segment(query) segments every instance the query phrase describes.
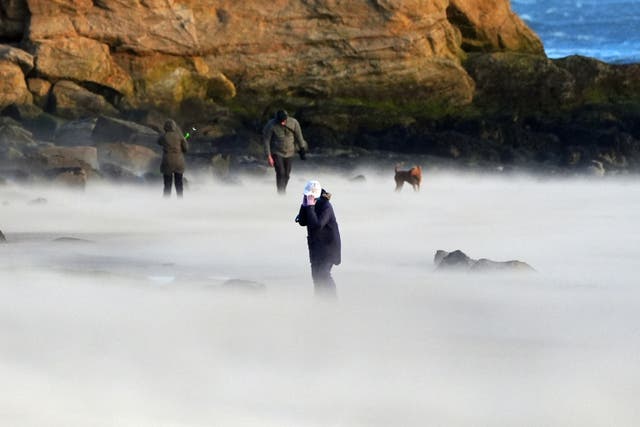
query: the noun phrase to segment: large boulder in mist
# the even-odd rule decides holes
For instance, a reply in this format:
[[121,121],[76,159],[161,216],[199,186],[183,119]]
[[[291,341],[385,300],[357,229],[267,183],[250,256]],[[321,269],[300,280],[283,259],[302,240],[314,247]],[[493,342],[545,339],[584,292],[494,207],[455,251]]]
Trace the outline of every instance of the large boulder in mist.
[[0,243],[2,243],[6,242],[6,239],[4,235],[0,229]]
[[85,169],[80,167],[73,167],[71,168],[63,168],[51,170],[49,174],[54,183],[65,187],[84,190],[88,179],[87,173]]
[[102,169],[105,164],[112,164],[117,165],[138,175],[142,175],[148,172],[155,172],[159,171],[161,156],[158,152],[144,146],[134,144],[120,143],[104,143],[98,145],[98,158]]
[[98,118],[96,123],[92,132],[92,138],[95,143],[112,142],[122,142],[133,143],[150,147],[158,147],[157,142],[159,135],[155,130],[149,127],[130,121],[102,115]]
[[94,117],[82,119],[71,120],[60,125],[56,130],[53,137],[53,142],[59,146],[80,146],[93,145],[94,143],[92,137],[94,129],[98,119]]
[[5,117],[0,117],[0,165],[15,165],[25,159],[25,153],[33,149],[38,146],[31,132],[25,129],[16,121]]
[[494,261],[489,259],[483,258],[477,260],[470,257],[460,250],[449,252],[442,250],[437,250],[434,256],[434,263],[438,271],[454,271],[477,272],[531,272],[536,271],[525,262],[515,260],[505,261]]
[[84,146],[70,147],[48,146],[37,148],[33,155],[33,163],[39,167],[45,175],[54,178],[61,174],[68,174],[60,179],[68,181],[85,180],[87,176],[95,176],[98,168],[98,156],[96,147]]

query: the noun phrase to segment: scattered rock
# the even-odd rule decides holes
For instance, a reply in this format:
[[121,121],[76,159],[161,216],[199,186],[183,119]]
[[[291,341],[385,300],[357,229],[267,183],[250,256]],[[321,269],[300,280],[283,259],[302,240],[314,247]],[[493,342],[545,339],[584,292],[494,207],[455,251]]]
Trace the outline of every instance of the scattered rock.
[[6,238],[0,229],[0,242],[6,242]]
[[43,205],[48,203],[47,199],[42,197],[38,197],[38,198],[32,200],[27,203],[30,205]]
[[68,237],[64,236],[66,237],[60,237],[53,240],[54,242],[71,243],[92,243],[92,241],[84,239],[72,237]]
[[446,269],[450,270],[455,269],[462,269],[466,270],[470,268],[475,262],[475,261],[459,250],[454,251],[449,253],[438,249],[434,257],[434,261],[439,260],[436,265],[438,269]]
[[458,271],[485,272],[509,271],[514,272],[531,272],[536,271],[531,266],[524,262],[515,260],[505,261],[495,261],[484,258],[477,260],[471,258],[459,249],[452,252],[448,252],[443,250],[437,250],[434,257],[434,262],[437,270]]
[[516,271],[528,272],[536,271],[530,266],[525,262],[514,260],[508,261],[498,262],[483,258],[475,262],[470,268],[471,271],[479,271],[483,272],[498,271]]

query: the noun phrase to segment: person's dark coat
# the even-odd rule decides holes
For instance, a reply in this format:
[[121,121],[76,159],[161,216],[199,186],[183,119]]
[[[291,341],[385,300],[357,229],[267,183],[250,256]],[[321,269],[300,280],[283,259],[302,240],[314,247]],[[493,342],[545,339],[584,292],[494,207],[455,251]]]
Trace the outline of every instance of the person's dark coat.
[[158,144],[162,146],[163,151],[163,155],[160,169],[162,174],[167,175],[175,173],[184,173],[185,165],[184,153],[186,153],[188,149],[188,144],[174,120],[167,120],[164,126],[165,134],[158,139]]
[[332,205],[329,201],[330,194],[323,190],[321,196],[313,206],[301,206],[297,219],[301,226],[307,226],[308,235],[307,237],[311,264],[329,262],[338,266],[341,262],[341,240],[338,226]]

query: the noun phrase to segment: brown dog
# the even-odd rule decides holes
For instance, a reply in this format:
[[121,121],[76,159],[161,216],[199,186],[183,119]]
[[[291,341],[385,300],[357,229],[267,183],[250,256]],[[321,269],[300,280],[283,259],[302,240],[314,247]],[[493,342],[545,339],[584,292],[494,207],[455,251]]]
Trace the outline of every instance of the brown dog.
[[398,165],[395,168],[395,177],[396,187],[395,191],[399,191],[402,189],[404,182],[410,183],[415,191],[419,191],[422,178],[422,171],[420,166],[415,166],[408,170],[399,170]]

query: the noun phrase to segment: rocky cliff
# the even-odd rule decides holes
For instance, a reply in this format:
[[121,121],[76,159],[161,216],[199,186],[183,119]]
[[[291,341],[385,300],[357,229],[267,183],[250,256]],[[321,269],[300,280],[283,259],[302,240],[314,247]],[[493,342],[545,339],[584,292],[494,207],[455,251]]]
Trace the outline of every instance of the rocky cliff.
[[[70,80],[117,103],[117,107],[154,106],[175,111],[185,99],[193,98],[224,102],[235,97],[256,99],[291,98],[307,99],[360,98],[375,100],[413,101],[422,97],[444,105],[461,105],[471,102],[475,85],[461,64],[467,51],[515,51],[543,54],[540,40],[510,10],[507,0],[470,0],[302,1],[296,0],[267,2],[210,0],[2,0],[2,41],[24,50],[33,57],[33,68],[23,68],[25,83],[31,78],[44,79],[53,85],[60,80]],[[3,100],[4,104],[29,98],[23,81],[19,95]],[[14,66],[11,76],[20,74]]]

